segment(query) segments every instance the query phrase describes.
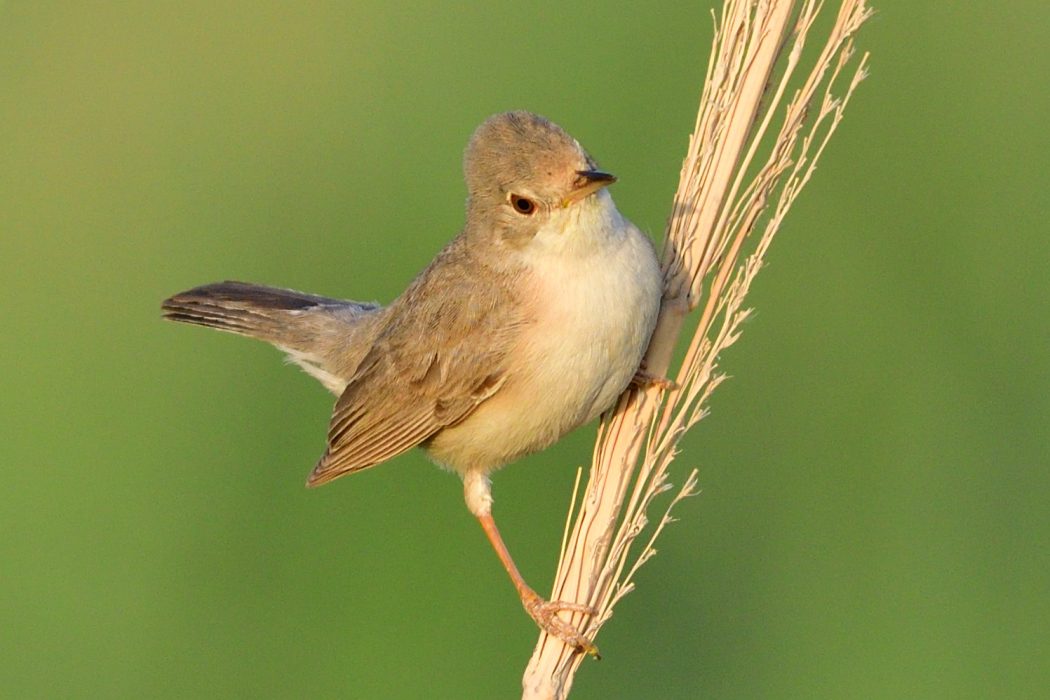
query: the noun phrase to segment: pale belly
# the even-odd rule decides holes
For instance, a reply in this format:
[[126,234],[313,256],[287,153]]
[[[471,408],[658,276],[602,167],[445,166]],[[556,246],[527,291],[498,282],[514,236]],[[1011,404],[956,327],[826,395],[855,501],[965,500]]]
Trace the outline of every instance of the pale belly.
[[631,238],[602,257],[586,261],[555,259],[537,270],[531,291],[536,321],[523,336],[509,364],[513,369],[502,388],[458,425],[445,428],[424,446],[434,460],[461,473],[472,471],[486,472],[549,446],[567,433],[593,419],[612,404],[634,376],[654,326],[659,304],[660,275],[651,245],[634,228]]

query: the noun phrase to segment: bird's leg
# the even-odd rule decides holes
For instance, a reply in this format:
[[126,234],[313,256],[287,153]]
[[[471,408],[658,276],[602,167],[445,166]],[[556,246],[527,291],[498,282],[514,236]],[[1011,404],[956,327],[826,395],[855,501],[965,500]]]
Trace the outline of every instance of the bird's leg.
[[669,379],[651,374],[645,370],[644,365],[636,371],[634,376],[631,380],[630,384],[640,389],[646,389],[651,387],[655,387],[666,391],[680,388],[677,383]]
[[492,545],[511,578],[525,609],[543,630],[570,646],[600,658],[597,648],[577,630],[574,626],[557,616],[557,612],[564,611],[594,614],[595,610],[590,606],[581,604],[558,601],[546,601],[531,589],[520,574],[500,535],[493,518],[491,513],[477,516]]
[[559,601],[547,601],[540,596],[524,581],[503,541],[491,513],[491,496],[487,478],[479,474],[469,473],[465,478],[465,493],[468,506],[478,519],[498,556],[511,578],[526,611],[544,631],[562,641],[569,646],[600,658],[597,647],[571,624],[556,615],[561,611],[595,614],[595,609],[589,605]]

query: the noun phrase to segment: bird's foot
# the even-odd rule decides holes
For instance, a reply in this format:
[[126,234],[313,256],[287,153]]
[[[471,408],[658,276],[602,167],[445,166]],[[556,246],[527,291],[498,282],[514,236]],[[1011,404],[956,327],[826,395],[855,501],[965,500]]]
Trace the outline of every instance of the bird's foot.
[[641,367],[636,372],[630,383],[634,386],[642,390],[655,387],[665,391],[678,389],[679,385],[675,382],[666,378],[651,374]]
[[561,601],[547,601],[531,590],[522,593],[522,602],[526,611],[544,631],[560,640],[569,646],[591,655],[600,660],[601,656],[596,646],[579,632],[574,626],[557,615],[560,611],[576,612],[592,615],[597,614],[597,610],[592,606]]

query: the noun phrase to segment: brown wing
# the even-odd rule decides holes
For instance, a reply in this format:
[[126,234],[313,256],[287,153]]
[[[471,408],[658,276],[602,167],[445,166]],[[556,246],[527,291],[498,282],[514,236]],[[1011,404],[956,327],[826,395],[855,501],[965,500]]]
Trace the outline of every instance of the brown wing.
[[393,305],[390,324],[381,333],[336,404],[329,429],[327,448],[308,479],[308,486],[317,486],[344,474],[374,466],[414,447],[445,427],[461,421],[503,385],[507,357],[524,324],[508,292],[509,285],[488,278],[483,286],[452,260],[435,272],[428,268]]

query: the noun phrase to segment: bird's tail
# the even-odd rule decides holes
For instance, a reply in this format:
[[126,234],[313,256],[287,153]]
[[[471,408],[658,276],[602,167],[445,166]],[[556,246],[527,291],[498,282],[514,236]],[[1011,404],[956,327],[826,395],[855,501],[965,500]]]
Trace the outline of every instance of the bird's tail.
[[366,324],[359,323],[381,307],[377,304],[339,300],[285,289],[232,281],[226,281],[197,287],[170,297],[162,302],[163,317],[169,320],[209,327],[263,340],[287,352],[292,359],[316,376],[335,392],[341,382],[323,375],[343,376],[357,364],[355,358],[370,346]]

